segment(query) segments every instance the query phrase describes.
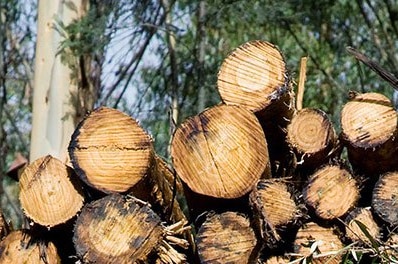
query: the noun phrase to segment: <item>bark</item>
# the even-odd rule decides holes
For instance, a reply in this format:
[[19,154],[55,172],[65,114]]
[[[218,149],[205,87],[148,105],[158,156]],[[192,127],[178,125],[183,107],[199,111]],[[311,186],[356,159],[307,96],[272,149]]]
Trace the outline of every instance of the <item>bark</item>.
[[209,109],[187,120],[177,129],[172,142],[171,151],[174,167],[181,180],[186,183],[193,192],[217,198],[238,198],[248,193],[261,176],[269,177],[268,166],[268,152],[264,134],[259,123],[254,115],[246,109],[235,106],[220,105]]
[[225,213],[209,216],[199,229],[197,236],[197,242],[198,252],[201,263],[256,263],[258,256],[257,239],[248,219],[244,216],[238,214],[234,212],[225,212]]
[[310,176],[309,181],[303,192],[303,196],[305,201],[315,212],[317,216],[328,220],[335,219],[344,215],[352,208],[355,206],[359,198],[359,189],[356,181],[348,170],[338,165],[326,165],[315,172],[314,174]]
[[81,186],[73,179],[73,171],[56,158],[48,155],[37,160],[31,163],[23,172],[20,179],[20,193],[19,195],[22,209],[29,218],[36,223],[49,228],[66,222],[75,216],[83,205],[84,198],[82,192]]
[[[65,26],[80,15],[70,8],[62,1],[39,1],[38,12],[38,25],[36,51],[32,121],[32,126],[30,156],[30,160],[33,161],[41,157],[49,154],[65,162],[67,158],[66,145],[67,147],[71,134],[74,132],[76,111],[74,102],[77,92],[77,87],[70,78],[71,71],[67,66],[62,64],[60,56],[56,56],[60,45],[61,37],[59,33],[54,26],[54,18],[59,17]],[[69,1],[76,7],[80,7],[83,1],[79,0]],[[88,0],[83,2],[88,4]]]

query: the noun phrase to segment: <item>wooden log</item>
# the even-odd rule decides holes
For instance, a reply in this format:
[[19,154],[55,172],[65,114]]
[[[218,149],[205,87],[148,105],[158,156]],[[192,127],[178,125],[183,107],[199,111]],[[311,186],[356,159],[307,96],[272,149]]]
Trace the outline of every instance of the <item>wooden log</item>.
[[152,204],[157,213],[161,215],[163,221],[173,223],[186,219],[174,195],[173,188],[178,188],[177,192],[183,192],[178,178],[174,187],[174,175],[163,160],[156,155],[154,151],[151,138],[133,118],[115,109],[100,107],[85,117],[77,127],[72,137],[69,147],[71,161],[79,177],[89,186],[105,193],[124,193],[131,192],[135,196]]
[[334,157],[338,153],[334,150],[337,148],[337,136],[333,126],[326,114],[326,113],[321,110],[312,108],[306,108],[298,111],[293,117],[290,123],[287,127],[287,141],[292,147],[297,157],[297,164],[302,167],[311,168],[316,168],[323,164],[328,160]]
[[[371,207],[358,207],[351,211],[345,220],[346,226],[346,237],[353,241],[357,242],[361,244],[367,244],[372,246],[372,240],[376,241],[380,239],[381,231],[372,214]],[[366,231],[363,230],[366,229]]]
[[269,177],[269,165],[267,146],[264,134],[259,123],[254,114],[243,108],[237,106],[219,105],[208,109],[194,117],[189,118],[178,127],[173,137],[171,148],[171,154],[175,170],[181,179],[194,192],[212,197],[223,198],[237,198],[246,194],[250,191],[261,176]]
[[251,226],[248,218],[235,212],[223,212],[225,213],[209,215],[198,231],[196,240],[199,257],[201,263],[256,263],[258,256],[259,250],[255,233]]
[[290,157],[287,155],[290,150],[285,140],[286,134],[285,129],[291,118],[294,112],[294,95],[289,75],[283,55],[276,46],[268,42],[256,40],[248,42],[240,46],[230,53],[221,66],[218,74],[217,87],[223,102],[229,105],[240,105],[254,112],[261,122],[267,138],[273,175],[282,175],[291,170]]
[[341,137],[347,148],[348,155],[350,162],[355,170],[362,174],[369,175],[377,175],[391,170],[398,169],[398,164],[395,157],[398,155],[398,142],[396,139],[398,135],[397,122],[397,114],[390,101],[386,96],[376,93],[369,93],[359,94],[351,93],[351,99],[343,108],[341,114],[341,128],[342,130]]
[[172,236],[162,224],[159,216],[150,208],[149,204],[145,203],[131,196],[124,196],[117,194],[112,194],[88,204],[84,207],[75,224],[73,240],[77,254],[82,261],[86,263],[132,263],[136,261],[146,261],[155,250],[159,250],[158,255],[171,255],[161,258],[175,260],[170,262],[166,261],[162,263],[182,263],[186,257],[177,252],[169,245],[165,239],[165,235]]
[[151,139],[135,120],[129,116],[115,109],[100,107],[89,114],[81,121],[74,132],[68,149],[72,164],[77,174],[85,183],[94,188],[106,193],[117,192],[125,192],[144,178],[149,168],[153,149]]
[[307,263],[316,263],[321,264],[326,263],[339,264],[342,258],[341,254],[343,254],[342,250],[344,246],[336,232],[334,228],[330,227],[323,227],[313,222],[309,222],[301,227],[296,234],[296,238],[294,242],[294,248],[296,253],[300,254],[303,258],[307,258]]
[[20,192],[19,196],[22,208],[27,217],[36,223],[49,228],[64,223],[75,216],[82,207],[84,200],[81,187],[78,182],[74,177],[72,169],[67,167],[64,163],[49,155],[38,159],[26,167],[21,175],[19,183],[20,185]]
[[12,232],[5,237],[0,243],[0,263],[7,264],[23,263],[36,264],[46,264],[61,263],[60,259],[58,255],[57,250],[53,243],[40,240],[34,238],[25,230],[18,230]]
[[275,242],[281,240],[280,234],[301,215],[292,194],[289,190],[287,183],[281,179],[263,179],[258,182],[256,186],[250,194],[250,204],[252,208],[254,217],[260,231],[260,236],[269,247]]
[[323,219],[327,219],[328,220],[340,217],[346,214],[350,209],[354,207],[359,198],[359,189],[356,181],[348,170],[339,165],[326,165],[313,173],[309,178],[309,180],[304,190],[303,195],[305,202],[315,211],[316,215]]
[[381,176],[375,186],[373,191],[372,202],[372,207],[374,211],[379,217],[392,226],[397,226],[398,222],[398,188],[397,190],[398,182],[398,171],[389,172]]
[[217,84],[220,95],[225,104],[240,105],[254,112],[259,112],[271,104],[280,97],[284,95],[289,88],[289,80],[286,68],[286,64],[282,54],[276,46],[268,42],[256,40],[248,42],[240,46],[230,53],[222,64],[218,74]]

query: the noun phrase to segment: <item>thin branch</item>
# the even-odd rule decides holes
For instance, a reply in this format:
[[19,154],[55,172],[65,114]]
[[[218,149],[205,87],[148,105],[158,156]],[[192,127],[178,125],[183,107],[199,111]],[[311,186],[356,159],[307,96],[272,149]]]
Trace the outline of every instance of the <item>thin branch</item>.
[[384,80],[388,82],[394,89],[398,91],[398,78],[388,71],[383,68],[376,62],[370,59],[365,55],[362,53],[351,47],[346,47],[347,51],[357,59],[363,63],[375,72]]
[[306,77],[307,61],[307,57],[302,57],[300,63],[300,69],[299,82],[298,86],[297,99],[296,106],[297,110],[301,110],[303,107],[303,101],[305,86]]

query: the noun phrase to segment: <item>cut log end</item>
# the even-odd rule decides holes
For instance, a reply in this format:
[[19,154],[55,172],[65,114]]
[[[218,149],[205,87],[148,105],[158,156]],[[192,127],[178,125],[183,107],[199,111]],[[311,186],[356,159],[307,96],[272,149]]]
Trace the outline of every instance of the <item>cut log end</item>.
[[285,92],[284,90],[289,89],[288,83],[289,81],[286,72],[286,67],[284,59],[280,51],[272,44],[265,41],[252,41],[242,45],[232,52],[224,61],[218,74],[218,79],[217,83],[219,92],[223,101],[227,104],[241,105],[254,112],[264,109],[268,105],[276,98]]
[[197,248],[201,263],[255,263],[257,254],[256,254],[255,250],[257,243],[256,237],[248,219],[240,214],[233,212],[226,212],[219,215],[214,215],[210,217],[203,223],[198,232],[197,237]]
[[81,188],[72,177],[72,170],[60,161],[52,156],[46,156],[38,159],[24,169],[20,179],[20,193],[19,195],[22,208],[27,216],[35,222],[43,226],[52,227],[64,223],[76,215],[78,211],[82,208],[84,199]]
[[128,190],[142,179],[145,175],[150,165],[150,161],[153,153],[151,139],[135,120],[129,116],[115,109],[101,107],[92,112],[82,120],[76,129],[73,135],[68,149],[73,166],[80,178],[92,187],[107,193],[116,192],[124,192]]
[[318,263],[316,264],[328,263],[339,264],[342,258],[339,254],[344,246],[336,233],[335,233],[333,228],[320,227],[317,223],[311,222],[306,224],[298,230],[294,244],[295,252],[302,255],[303,257],[307,257],[311,258],[311,263]]
[[313,109],[308,108],[298,111],[291,121],[287,128],[287,140],[294,150],[298,157],[298,161],[303,163],[303,165],[307,165],[318,166],[322,164],[328,156],[329,152],[335,147],[337,140],[337,136],[334,130],[333,126],[325,113],[318,109]]
[[342,136],[348,143],[354,147],[363,148],[373,148],[378,147],[392,138],[397,132],[397,115],[389,99],[384,95],[377,93],[367,93],[363,94],[358,94],[349,102],[343,107],[341,114],[341,118]]
[[373,191],[372,203],[372,207],[377,214],[385,221],[391,225],[395,227],[398,223],[398,172],[390,172],[381,176],[378,182],[377,182]]
[[48,242],[40,241],[33,239],[31,235],[24,230],[20,230],[16,231],[13,231],[0,242],[0,263],[7,264],[24,263],[35,264],[62,263],[58,255],[57,250],[55,246],[52,242]]
[[359,198],[359,190],[356,181],[348,171],[337,165],[327,165],[322,168],[317,170],[310,178],[308,183],[304,191],[304,201],[313,208],[318,216],[324,219],[333,219],[345,215],[350,209],[354,207]]
[[136,260],[145,260],[154,247],[161,243],[164,233],[164,229],[161,223],[161,219],[150,209],[148,205],[140,202],[133,198],[125,197],[117,194],[113,194],[86,205],[83,209],[76,222],[73,239],[78,256],[85,262],[92,263],[122,263],[133,262]]
[[249,192],[257,181],[263,174],[269,162],[268,157],[268,151],[263,130],[254,114],[243,108],[235,106],[220,105],[204,111],[198,115],[187,120],[177,129],[174,135],[171,148],[171,153],[175,169],[180,177],[192,191],[205,195],[220,198],[238,198]]
[[270,236],[277,240],[280,238],[277,232],[277,230],[285,228],[299,216],[299,210],[285,182],[278,179],[270,179],[266,180],[260,180],[255,188],[250,195],[250,203],[254,210],[255,217],[260,224],[261,231],[263,239],[267,242],[271,242]]

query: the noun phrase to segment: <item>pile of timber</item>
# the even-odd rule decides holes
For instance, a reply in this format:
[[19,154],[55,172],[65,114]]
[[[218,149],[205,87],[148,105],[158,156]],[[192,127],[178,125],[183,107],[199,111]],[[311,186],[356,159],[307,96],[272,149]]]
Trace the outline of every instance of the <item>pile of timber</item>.
[[77,127],[72,136],[68,150],[71,163],[65,163],[49,155],[33,161],[23,169],[19,177],[21,206],[29,223],[21,230],[12,230],[2,217],[0,232],[0,263],[334,263],[376,260],[386,263],[397,260],[398,232],[398,167],[397,114],[388,98],[378,93],[362,93],[350,92],[348,100],[341,110],[341,132],[337,133],[325,112],[319,109],[296,107],[293,83],[282,54],[275,45],[264,41],[251,41],[232,51],[220,67],[217,84],[223,102],[183,121],[174,133],[171,143],[171,166],[155,153],[152,139],[133,118],[115,109],[101,107],[87,114]]

